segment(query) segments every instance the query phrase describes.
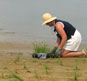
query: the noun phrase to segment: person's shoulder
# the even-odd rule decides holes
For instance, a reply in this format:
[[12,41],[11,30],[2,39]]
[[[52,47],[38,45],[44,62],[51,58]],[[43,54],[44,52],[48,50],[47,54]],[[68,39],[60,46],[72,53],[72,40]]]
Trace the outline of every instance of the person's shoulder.
[[64,29],[64,22],[63,24],[62,20],[58,20],[58,22],[56,22],[56,26],[62,26]]

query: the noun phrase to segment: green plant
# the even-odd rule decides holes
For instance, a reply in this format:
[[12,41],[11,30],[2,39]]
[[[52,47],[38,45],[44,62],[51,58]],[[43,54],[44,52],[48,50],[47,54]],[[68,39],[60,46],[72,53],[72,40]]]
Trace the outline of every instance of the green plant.
[[34,57],[32,61],[34,62],[38,62],[37,61]]
[[50,51],[50,48],[49,50],[48,45],[42,42],[43,43],[33,44],[34,48],[34,52],[35,54],[40,53],[46,53]]
[[79,70],[77,64],[75,66],[75,70]]
[[78,77],[77,72],[74,72],[74,80],[72,81],[78,81]]
[[12,78],[16,80],[14,81],[25,81],[18,76],[12,72],[8,72],[11,74],[6,78],[11,79]]
[[38,79],[39,78],[38,73],[39,72],[35,71],[35,77]]
[[45,64],[46,75],[47,73],[48,75],[49,68],[48,64]]
[[75,60],[75,70],[79,70],[77,62],[79,61]]
[[8,80],[11,81],[20,81],[15,79],[14,79],[12,80]]
[[23,63],[24,69],[27,69],[26,63],[24,61]]
[[11,80],[8,81],[19,81],[15,79]]
[[62,66],[63,66],[63,62],[62,62],[61,58],[58,58],[57,63]]
[[14,61],[14,62],[16,65],[18,61],[19,62],[22,55],[20,54],[19,53]]

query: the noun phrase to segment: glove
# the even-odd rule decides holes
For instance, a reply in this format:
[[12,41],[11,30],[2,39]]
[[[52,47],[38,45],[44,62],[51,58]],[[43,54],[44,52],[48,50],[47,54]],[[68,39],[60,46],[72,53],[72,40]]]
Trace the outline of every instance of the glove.
[[56,52],[56,56],[57,55],[60,57],[62,49],[62,48],[59,47]]
[[57,49],[55,46],[50,53],[52,54],[56,54],[55,53]]

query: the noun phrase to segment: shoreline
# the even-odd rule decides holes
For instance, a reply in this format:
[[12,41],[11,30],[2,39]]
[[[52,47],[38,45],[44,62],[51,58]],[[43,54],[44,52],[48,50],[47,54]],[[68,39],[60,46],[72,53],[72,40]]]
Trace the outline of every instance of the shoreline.
[[[20,41],[0,41],[0,49],[32,49],[33,48],[33,44],[42,43],[44,43],[48,45],[49,46],[54,46],[55,45],[55,41],[48,41],[42,40],[39,40],[35,41],[22,41],[24,42]],[[87,43],[81,43],[80,48],[82,48],[83,46],[83,48],[87,47]]]
[[[7,55],[14,55],[20,53],[24,55],[28,55],[27,56],[32,54],[34,52],[33,47],[33,43],[37,44],[38,43],[45,43],[49,46],[47,47],[53,48],[55,44],[54,42],[41,41],[37,41],[33,42],[35,41],[31,42],[27,43],[28,42],[23,43],[25,42],[21,43],[23,42],[16,42],[12,41],[14,42],[0,42],[0,54]],[[82,43],[79,48],[78,51],[82,50],[83,48],[87,48],[87,44],[86,43]]]
[[12,55],[18,55],[19,53],[24,55],[28,55],[32,54],[33,50],[31,49],[33,48],[31,44],[27,44],[16,42],[0,42],[0,54],[3,55],[7,56]]

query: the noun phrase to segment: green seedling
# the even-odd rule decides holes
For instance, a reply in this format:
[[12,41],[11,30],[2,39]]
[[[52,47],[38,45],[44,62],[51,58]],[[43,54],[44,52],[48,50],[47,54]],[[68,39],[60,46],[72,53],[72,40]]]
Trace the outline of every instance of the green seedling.
[[45,64],[45,68],[46,74],[48,74],[49,68],[48,64]]
[[10,72],[10,75],[6,78],[10,79],[12,78],[15,79],[17,81],[25,81],[22,79],[17,75],[12,72]]
[[47,44],[41,43],[37,43],[39,44],[33,44],[34,48],[34,52],[35,54],[42,53],[46,53],[50,51],[50,49],[49,49]]
[[75,66],[75,70],[79,70],[77,64]]
[[79,70],[77,62],[78,62],[76,59],[75,64],[75,70]]
[[11,81],[20,81],[15,79],[13,80],[8,80]]
[[35,77],[38,79],[39,78],[38,73],[39,72],[35,71]]
[[16,65],[18,61],[19,63],[21,56],[21,54],[18,54],[18,55],[14,61],[14,62]]
[[8,80],[11,81],[20,81],[15,79],[13,80]]
[[27,66],[25,62],[23,62],[23,65],[24,69],[27,69]]
[[37,62],[38,61],[34,58],[33,57],[33,62]]
[[78,81],[78,76],[76,72],[74,72],[74,80],[72,81]]
[[62,62],[61,58],[58,58],[57,63],[62,66],[63,66],[63,62]]

